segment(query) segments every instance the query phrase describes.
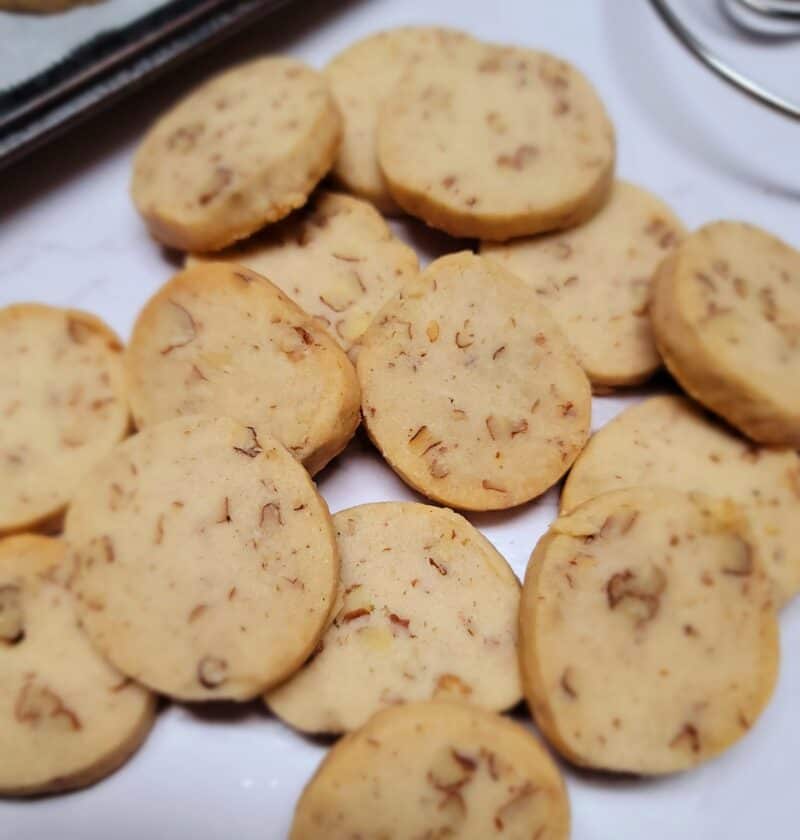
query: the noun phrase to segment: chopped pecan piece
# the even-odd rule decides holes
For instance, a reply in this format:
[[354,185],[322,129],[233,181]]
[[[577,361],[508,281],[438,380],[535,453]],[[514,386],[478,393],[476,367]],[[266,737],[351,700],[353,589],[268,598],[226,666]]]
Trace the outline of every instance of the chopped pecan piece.
[[251,439],[250,445],[246,447],[233,446],[234,451],[251,458],[254,458],[263,451],[257,436],[255,428],[251,426],[247,426]]
[[182,315],[186,323],[188,334],[185,338],[173,342],[161,349],[161,355],[167,355],[176,349],[183,347],[195,340],[198,331],[196,322],[188,309],[173,299],[169,299],[169,303],[177,309]]
[[342,619],[343,623],[348,623],[359,618],[370,615],[374,609],[371,605],[367,607],[361,607],[347,612],[343,614]]
[[37,728],[41,725],[58,729],[66,729],[70,731],[78,731],[83,728],[82,723],[77,714],[65,704],[63,698],[47,686],[35,683],[34,678],[29,676],[21,688],[16,700],[14,708],[14,714],[17,721]]
[[280,504],[275,502],[271,502],[263,505],[260,512],[259,521],[259,527],[264,527],[265,523],[282,526],[284,522],[282,515]]
[[746,541],[737,537],[730,557],[722,568],[722,572],[728,575],[745,577],[751,575],[754,569],[754,553],[752,545]]
[[666,588],[667,578],[663,571],[657,566],[651,566],[649,573],[627,569],[612,576],[609,580],[606,587],[609,608],[615,610],[619,606],[636,619],[637,626],[652,620],[658,612],[660,604],[660,597]]
[[437,696],[441,693],[450,694],[456,693],[464,697],[469,696],[472,692],[472,687],[463,682],[460,678],[453,674],[446,673],[439,676],[437,680],[434,695]]
[[687,722],[669,743],[670,748],[687,747],[692,753],[699,753],[701,748],[701,743],[698,730],[694,724]]
[[14,645],[22,641],[24,637],[24,621],[22,601],[22,592],[19,586],[12,584],[0,585],[0,641],[10,645]]
[[494,817],[494,823],[496,828],[501,831],[505,828],[505,824],[516,816],[523,807],[523,803],[537,792],[538,788],[529,780],[528,780],[518,788],[514,789],[510,798],[502,805],[497,810]]
[[212,689],[220,687],[227,680],[228,664],[226,660],[218,657],[206,656],[199,661],[197,668],[197,677],[200,684],[206,688]]

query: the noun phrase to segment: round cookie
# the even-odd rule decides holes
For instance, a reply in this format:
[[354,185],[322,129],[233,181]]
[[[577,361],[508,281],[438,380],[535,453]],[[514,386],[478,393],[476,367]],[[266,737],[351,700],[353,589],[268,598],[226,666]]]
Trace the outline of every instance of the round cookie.
[[374,712],[389,705],[427,699],[463,699],[497,711],[514,706],[521,698],[517,656],[517,616],[519,604],[519,583],[505,560],[465,518],[449,510],[413,503],[389,502],[352,507],[333,516],[341,562],[340,591],[343,601],[315,656],[296,674],[265,697],[269,707],[286,722],[305,732],[343,732],[361,727]]
[[436,502],[468,510],[504,509],[529,500],[553,485],[569,467],[588,438],[591,407],[590,386],[553,319],[520,280],[492,261],[464,252],[437,259],[385,307],[363,337],[356,369],[362,386],[362,410],[367,431],[390,465],[407,483]]
[[390,194],[377,160],[377,133],[380,108],[409,66],[431,57],[448,59],[461,50],[476,42],[464,33],[452,29],[416,26],[397,28],[373,34],[356,42],[334,57],[324,71],[344,120],[342,144],[332,174],[349,191],[374,203],[384,213],[394,213],[398,209]]
[[58,519],[88,470],[129,432],[129,413],[120,340],[103,322],[89,313],[35,304],[16,304],[0,309],[0,450],[0,534],[31,528]]
[[569,801],[559,770],[539,741],[526,729],[508,719],[469,704],[452,702],[402,704],[376,714],[364,727],[334,745],[303,792],[297,806],[290,835],[291,840],[322,837],[338,840],[346,838],[435,838],[454,837],[477,840],[498,836],[510,840],[568,840],[570,829]]
[[204,83],[160,118],[151,128],[136,154],[131,186],[132,199],[154,237],[167,245],[184,250],[207,251],[223,248],[300,207],[334,162],[340,143],[341,118],[323,75],[289,57],[266,57],[237,66]]
[[68,790],[89,785],[116,770],[138,749],[154,722],[155,700],[150,692],[120,674],[96,652],[79,626],[73,596],[69,589],[73,573],[62,541],[36,535],[22,535],[0,540],[0,742],[0,795],[29,795]]
[[199,263],[173,277],[146,305],[136,321],[126,356],[132,412],[139,429],[176,416],[199,414],[234,417],[248,425],[264,425],[314,474],[344,448],[359,424],[360,391],[353,365],[329,334],[267,280],[242,266],[226,263]]
[[[305,207],[277,226],[269,228],[258,236],[214,257],[239,263],[266,277],[323,326],[345,351],[349,351],[374,318],[375,314],[420,267],[414,250],[395,237],[382,217],[370,204],[347,195],[318,191]],[[199,258],[189,258],[189,266]]]
[[757,447],[707,415],[687,398],[663,394],[628,408],[594,435],[576,461],[565,483],[561,498],[561,511],[570,511],[587,500],[608,491],[637,486],[658,486],[730,498],[740,506],[749,523],[764,567],[776,585],[776,600],[783,604],[800,590],[800,457],[795,450]]
[[753,440],[761,443],[800,446],[800,311],[800,253],[769,234],[753,226],[734,222],[715,222],[700,229],[687,238],[657,271],[651,315],[656,342],[669,370],[687,392]]
[[646,190],[623,181],[616,181],[606,204],[588,221],[568,231],[517,240],[504,244],[482,243],[481,253],[499,262],[526,282],[547,307],[567,337],[596,392],[638,384],[649,378],[662,363],[656,349],[649,317],[651,279],[661,260],[673,249],[685,232],[683,226],[666,205]]
[[732,503],[666,490],[639,487],[603,494],[558,519],[537,545],[527,569],[520,612],[520,658],[524,689],[539,728],[564,756],[578,765],[606,770],[643,774],[662,774],[688,769],[715,756],[740,739],[755,722],[772,694],[778,671],[778,627],[771,599],[771,587],[738,508]]
[[83,625],[97,648],[123,672],[162,693],[181,700],[250,699],[288,677],[311,653],[325,628],[338,583],[339,564],[333,528],[327,509],[306,472],[262,426],[248,426],[228,418],[191,417],[172,420],[148,428],[119,446],[89,477],[69,508],[65,531],[76,566],[75,583]]
[[394,89],[381,110],[378,133],[378,159],[393,198],[405,211],[454,236],[501,240],[572,226],[592,215],[603,203],[611,187],[615,160],[614,132],[600,99],[586,78],[569,64],[548,54],[520,48],[477,44],[444,60],[430,59],[411,69]]

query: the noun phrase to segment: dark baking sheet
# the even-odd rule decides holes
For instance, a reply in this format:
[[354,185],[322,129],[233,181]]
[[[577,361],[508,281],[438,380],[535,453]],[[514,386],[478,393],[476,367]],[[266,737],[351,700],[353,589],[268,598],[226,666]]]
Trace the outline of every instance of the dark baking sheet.
[[146,82],[173,65],[279,8],[298,0],[172,0],[126,25],[97,34],[52,66],[12,87],[0,92],[0,168],[12,162],[84,117]]

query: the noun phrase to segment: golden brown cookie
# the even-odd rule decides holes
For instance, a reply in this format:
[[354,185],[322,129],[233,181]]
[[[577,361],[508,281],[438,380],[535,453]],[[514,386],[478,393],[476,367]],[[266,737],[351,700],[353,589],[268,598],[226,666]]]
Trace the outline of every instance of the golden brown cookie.
[[[246,241],[213,257],[239,263],[266,277],[323,326],[345,351],[349,352],[374,318],[375,314],[406,282],[417,274],[419,266],[415,251],[394,236],[385,221],[370,204],[350,196],[319,190],[306,206],[281,223]],[[198,261],[199,257],[189,257],[188,266]]]
[[0,444],[0,534],[36,527],[58,519],[88,470],[127,434],[129,425],[128,398],[119,338],[101,321],[89,313],[35,304],[15,304],[0,310]]
[[561,512],[568,512],[589,499],[608,491],[637,486],[658,486],[730,498],[739,505],[748,520],[765,569],[776,584],[776,600],[783,604],[800,590],[800,458],[795,450],[756,446],[707,414],[685,397],[661,395],[630,407],[596,433],[576,461],[565,483],[561,498]]
[[124,673],[165,694],[182,700],[251,699],[287,677],[307,659],[326,627],[338,583],[339,564],[332,524],[325,504],[306,472],[263,426],[248,426],[228,418],[190,417],[152,425],[117,448],[87,478],[68,511],[65,532],[77,567],[74,587],[79,596],[81,620],[94,645]]
[[411,486],[437,502],[464,509],[483,510],[507,508],[532,499],[554,484],[569,467],[588,438],[591,406],[590,386],[553,319],[522,282],[494,262],[466,252],[440,258],[403,288],[399,296],[385,307],[363,338],[357,366],[363,397],[363,413],[367,431],[393,469]]
[[0,541],[0,759],[0,795],[29,795],[68,790],[92,784],[117,769],[138,749],[154,722],[155,700],[151,693],[114,669],[95,651],[80,627],[74,597],[69,588],[74,572],[62,541],[40,536],[22,535]]
[[452,511],[415,503],[389,502],[356,506],[333,517],[341,560],[340,590],[341,604],[315,655],[297,674],[265,696],[268,706],[287,723],[305,732],[343,732],[358,728],[377,710],[396,703],[432,699],[462,699],[499,712],[516,704],[521,697],[517,658],[518,581],[505,560],[467,520]]
[[452,235],[502,241],[539,232],[573,226],[592,215],[606,200],[613,178],[615,147],[614,131],[600,99],[586,78],[573,65],[548,54],[516,47],[503,47],[475,43],[442,60],[429,59],[411,68],[389,96],[381,110],[378,132],[378,159],[394,200],[407,212]]
[[641,774],[662,774],[688,769],[717,755],[743,737],[755,723],[772,694],[778,672],[778,627],[771,598],[772,588],[740,511],[733,503],[668,490],[637,487],[600,495],[558,519],[537,545],[526,573],[520,613],[520,657],[525,694],[538,725],[550,742],[570,761],[586,767]]
[[685,233],[682,224],[662,201],[644,189],[623,181],[616,181],[607,204],[588,221],[567,231],[514,240],[505,244],[483,243],[480,253],[497,261],[524,280],[550,312],[569,340],[594,389],[602,391],[642,383],[662,364],[652,333],[649,315],[652,276],[662,259],[672,251]]
[[800,293],[800,253],[759,228],[735,222],[715,222],[691,234],[663,264],[656,275],[652,319],[657,344],[669,370],[688,393],[758,443],[800,446]]
[[454,29],[416,26],[400,27],[370,35],[352,44],[332,59],[324,71],[343,117],[344,129],[341,149],[331,174],[349,191],[374,203],[383,213],[394,213],[399,209],[392,198],[378,164],[377,153],[377,131],[380,108],[408,68],[430,58],[447,60],[476,42],[467,35]]
[[168,246],[200,252],[217,250],[249,235],[270,222],[277,221],[305,203],[311,191],[332,166],[340,144],[341,118],[323,75],[290,57],[271,56],[241,64],[207,81],[162,116],[150,130],[136,153],[131,188],[133,200],[153,236]]
[[172,278],[147,304],[136,321],[126,357],[134,419],[139,428],[177,416],[197,414],[234,417],[249,425],[264,425],[314,474],[344,448],[359,424],[360,393],[355,371],[347,356],[325,330],[268,281],[245,267],[227,263],[198,263]]
[[561,775],[547,752],[530,732],[512,721],[466,703],[418,703],[396,706],[376,714],[362,729],[340,740],[329,753],[299,798],[290,835],[291,840],[366,838],[433,838],[456,837],[466,840],[484,840],[495,837],[510,840],[567,840],[570,833],[569,803]]

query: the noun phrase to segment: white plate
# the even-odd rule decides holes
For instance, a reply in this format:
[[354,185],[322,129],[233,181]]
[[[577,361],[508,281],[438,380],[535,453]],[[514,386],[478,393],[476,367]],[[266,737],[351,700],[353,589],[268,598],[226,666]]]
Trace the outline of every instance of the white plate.
[[[262,50],[287,51],[318,65],[354,39],[382,27],[411,22],[437,22],[463,27],[482,37],[546,48],[574,62],[592,78],[608,106],[619,132],[619,173],[661,194],[691,226],[719,217],[741,218],[765,226],[800,248],[800,128],[744,100],[698,67],[669,36],[642,0],[451,0],[378,0],[345,4],[344,12],[325,14],[324,2],[308,3],[300,21],[290,13],[225,46],[220,53],[115,107],[6,173],[0,185],[0,304],[26,299],[83,307],[97,312],[127,337],[138,309],[175,268],[146,235],[126,195],[134,143],[162,107],[212,69]],[[208,840],[227,837],[249,840],[285,837],[298,794],[324,754],[325,744],[294,735],[254,704],[243,707],[166,707],[142,750],[120,772],[92,788],[66,796],[0,803],[0,840]],[[771,705],[751,733],[725,756],[692,773],[657,781],[620,779],[565,770],[573,808],[575,840],[748,839],[788,840],[799,836],[796,795],[800,749],[800,601],[781,615],[783,659],[780,681]],[[361,502],[414,497],[360,437],[320,478],[320,488],[333,511]],[[556,512],[553,492],[518,511],[470,516],[521,575],[533,546]],[[720,47],[787,93],[785,69],[799,64],[797,44],[768,52],[745,44],[715,15],[713,2],[694,3],[691,19]],[[453,242],[414,225],[399,226],[426,258],[454,247]],[[644,392],[624,398],[595,398],[595,428]],[[672,0],[685,9],[690,0]]]

